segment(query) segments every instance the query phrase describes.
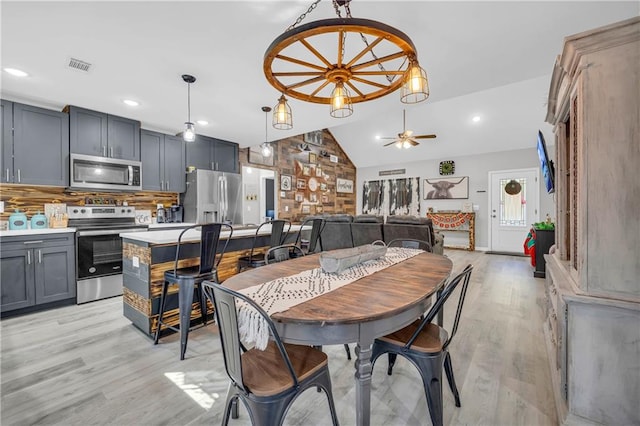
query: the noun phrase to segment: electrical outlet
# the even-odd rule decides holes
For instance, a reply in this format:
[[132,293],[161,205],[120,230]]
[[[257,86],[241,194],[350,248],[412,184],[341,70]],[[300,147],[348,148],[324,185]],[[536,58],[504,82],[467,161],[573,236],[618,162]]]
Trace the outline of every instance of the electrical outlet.
[[4,203],[4,201],[0,201],[0,213],[4,213],[5,208]]

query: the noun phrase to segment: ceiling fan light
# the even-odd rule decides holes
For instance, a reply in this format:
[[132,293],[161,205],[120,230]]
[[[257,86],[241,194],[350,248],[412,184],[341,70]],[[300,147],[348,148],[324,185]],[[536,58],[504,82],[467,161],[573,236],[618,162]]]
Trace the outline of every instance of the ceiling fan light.
[[409,68],[405,74],[404,82],[401,91],[401,102],[411,104],[421,102],[425,100],[429,97],[429,92],[428,81],[426,73],[418,64],[417,60],[413,60]]
[[402,144],[402,147],[406,149],[410,148],[411,147],[411,143],[410,145],[409,141],[405,140]]
[[396,142],[395,145],[398,149],[402,149],[403,144],[402,141],[401,142],[400,140]]
[[281,130],[288,130],[293,128],[292,117],[292,111],[290,106],[288,105],[287,100],[283,94],[279,99],[277,104],[274,108],[272,124],[274,128]]
[[185,122],[185,127],[183,133],[183,140],[186,142],[191,142],[195,141],[196,136],[195,127],[194,123],[190,122]]
[[335,118],[344,118],[352,115],[353,111],[351,96],[348,90],[344,85],[342,81],[338,81],[335,86],[331,94],[331,104],[330,115]]

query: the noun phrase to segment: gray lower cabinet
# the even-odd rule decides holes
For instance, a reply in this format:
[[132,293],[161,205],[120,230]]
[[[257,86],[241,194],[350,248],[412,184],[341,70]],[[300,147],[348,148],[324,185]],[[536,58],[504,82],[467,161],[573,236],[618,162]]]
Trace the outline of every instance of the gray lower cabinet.
[[142,170],[142,190],[175,192],[180,193],[186,191],[185,172],[185,143],[181,137],[163,134],[143,129],[141,132],[141,156],[143,165]]
[[239,166],[238,153],[239,149],[238,144],[201,135],[197,135],[195,141],[186,144],[187,166],[192,166],[198,169],[214,170],[219,171],[235,173],[239,173]]
[[70,135],[69,139],[70,149],[72,153],[130,160],[135,161],[140,161],[140,122],[126,118],[74,106],[68,106],[64,109],[69,113]]
[[69,144],[69,127],[68,118],[65,113],[2,100],[2,182],[39,185],[68,186],[69,182]]
[[2,284],[0,310],[6,312],[42,304],[76,298],[74,232],[66,233],[47,235],[32,235],[21,237],[6,237],[2,239],[0,258],[0,271]]

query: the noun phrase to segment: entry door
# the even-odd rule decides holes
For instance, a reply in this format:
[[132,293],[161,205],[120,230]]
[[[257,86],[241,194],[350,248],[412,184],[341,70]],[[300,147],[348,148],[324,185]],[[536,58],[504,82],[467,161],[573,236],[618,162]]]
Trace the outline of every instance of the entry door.
[[490,220],[490,250],[495,251],[517,253],[523,254],[523,244],[531,225],[539,220],[539,197],[538,168],[528,169],[496,171],[489,172],[490,192],[490,210],[489,214]]

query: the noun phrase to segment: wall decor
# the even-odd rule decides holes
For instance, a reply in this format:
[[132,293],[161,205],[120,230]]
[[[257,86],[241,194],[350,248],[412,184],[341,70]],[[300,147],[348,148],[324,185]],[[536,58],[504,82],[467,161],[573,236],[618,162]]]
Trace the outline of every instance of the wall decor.
[[318,213],[323,213],[324,211],[324,209],[322,205],[316,205],[315,208],[315,212]]
[[385,200],[384,193],[386,180],[377,180],[375,181],[365,181],[363,185],[362,213],[365,214],[383,215],[383,205]]
[[295,197],[295,201],[298,202],[303,202],[304,198],[304,194],[301,192],[296,192]]
[[322,172],[322,168],[320,166],[316,166],[315,171],[315,176],[317,177],[321,177],[323,176]]
[[305,176],[310,176],[310,170],[311,170],[309,165],[303,165],[302,170],[302,174]]
[[425,199],[468,199],[469,178],[466,176],[456,178],[452,177],[446,178],[430,178],[424,180],[424,189]]
[[310,214],[311,212],[311,205],[307,204],[303,204],[301,208],[301,213],[306,214]]
[[320,185],[320,190],[323,191],[327,191],[327,184],[325,182],[321,182]]
[[323,204],[328,203],[329,203],[329,196],[327,194],[323,194],[321,198],[321,200]]
[[256,146],[252,147],[249,147],[248,152],[248,163],[269,166],[274,166],[274,159],[275,155],[270,155],[266,157],[262,155],[262,152],[260,146]]
[[419,216],[420,210],[419,178],[400,178],[398,179],[393,179],[388,181],[388,196],[389,204],[388,215],[410,215]]
[[389,170],[379,171],[378,174],[380,176],[384,176],[400,174],[404,174],[406,173],[406,169],[392,169],[394,170]]
[[321,146],[323,145],[323,133],[320,129],[320,131],[316,131],[305,133],[303,136],[303,141],[306,143],[314,145]]
[[306,180],[302,179],[297,179],[297,189],[306,189]]
[[280,189],[284,191],[288,191],[292,189],[292,176],[288,175],[281,175],[281,182]]
[[353,193],[353,181],[347,179],[337,178],[336,185],[336,191],[340,193]]
[[309,157],[308,159],[309,163],[313,164],[317,163],[317,155],[315,153],[311,152],[309,153]]
[[455,170],[455,163],[452,159],[447,161],[441,161],[439,164],[439,174],[442,175],[450,175],[454,174]]

